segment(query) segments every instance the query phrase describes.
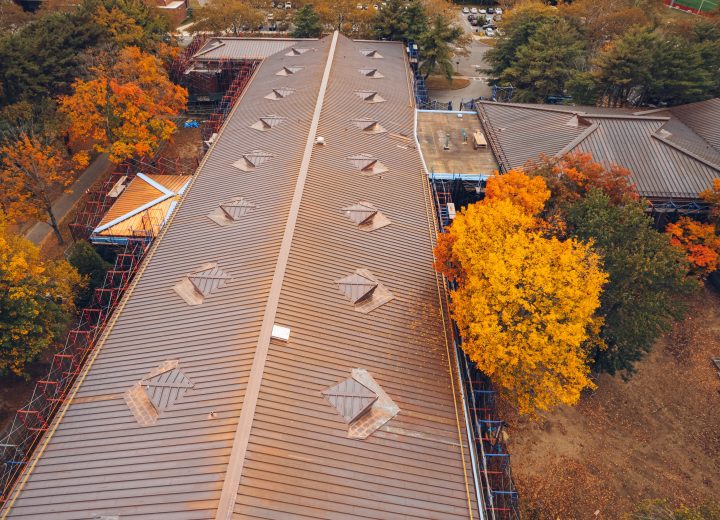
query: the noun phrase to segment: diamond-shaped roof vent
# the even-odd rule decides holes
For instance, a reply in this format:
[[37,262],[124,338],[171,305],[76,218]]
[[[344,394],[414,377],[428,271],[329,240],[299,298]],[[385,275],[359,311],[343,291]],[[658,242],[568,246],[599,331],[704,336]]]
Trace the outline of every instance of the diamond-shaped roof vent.
[[372,405],[377,400],[378,396],[372,391],[354,379],[349,378],[321,392],[335,408],[347,423],[349,423],[363,415]]
[[295,89],[287,87],[282,87],[271,90],[273,91],[264,97],[267,99],[276,100],[283,99],[289,96],[295,92]]
[[297,66],[292,66],[288,67],[284,67],[279,71],[275,75],[282,76],[289,76],[294,74],[302,70],[305,67]]
[[348,157],[348,161],[364,175],[377,175],[388,171],[388,168],[381,163],[376,158],[369,154],[359,154]]
[[371,297],[378,285],[377,281],[361,274],[356,271],[356,272],[337,281],[336,282],[340,291],[351,303],[355,304],[363,300]]
[[361,201],[353,205],[341,209],[351,221],[357,224],[360,229],[367,231],[372,231],[388,225],[392,222],[386,217],[374,206],[370,203]]
[[177,368],[175,368],[144,380],[141,383],[148,397],[158,411],[165,411],[172,407],[173,404],[184,396],[186,390],[194,387],[194,385],[184,373]]
[[364,69],[359,69],[359,72],[363,75],[367,77],[377,79],[385,77],[375,68],[362,68]]
[[203,303],[205,298],[225,286],[226,282],[231,278],[225,271],[218,267],[218,264],[213,262],[201,265],[198,269],[188,274],[179,282],[174,287],[175,292],[185,300],[190,305],[197,305]]
[[366,314],[389,302],[394,298],[393,294],[366,269],[356,269],[354,273],[335,282],[340,292],[353,304],[356,311]]
[[378,103],[387,101],[379,95],[376,91],[362,90],[358,90],[354,93],[365,101],[369,103]]
[[285,56],[297,56],[301,55],[310,50],[309,48],[298,48],[292,47],[289,52],[285,53]]
[[383,57],[377,50],[373,49],[361,49],[360,52],[365,56],[371,58],[378,59],[382,59]]
[[251,126],[251,128],[262,131],[266,131],[271,129],[283,122],[285,118],[277,115],[269,115],[267,116],[260,117],[258,121]]
[[241,197],[236,197],[234,198],[222,203],[207,216],[219,225],[224,226],[237,221],[246,215],[250,213],[256,208],[255,204]]
[[249,172],[254,171],[257,167],[266,162],[273,157],[270,153],[259,150],[255,150],[253,151],[242,155],[241,159],[232,164],[234,166],[243,171]]
[[381,126],[377,120],[367,119],[352,119],[353,124],[362,130],[367,133],[375,134],[380,133],[385,133],[386,129]]

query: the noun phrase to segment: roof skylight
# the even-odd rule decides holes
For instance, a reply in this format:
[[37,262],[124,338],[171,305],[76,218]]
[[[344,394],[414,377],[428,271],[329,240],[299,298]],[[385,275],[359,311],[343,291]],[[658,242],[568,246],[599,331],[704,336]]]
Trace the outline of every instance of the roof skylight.
[[377,79],[385,77],[375,68],[362,68],[364,69],[359,69],[359,72],[363,75],[367,77]]
[[203,303],[204,299],[225,286],[226,282],[232,278],[225,271],[218,267],[218,263],[212,262],[203,264],[197,269],[189,273],[173,287],[176,293],[189,305],[198,305]]
[[253,150],[253,151],[242,155],[241,159],[232,164],[234,166],[243,171],[249,172],[254,171],[257,167],[266,162],[273,157],[270,153],[259,150]]
[[285,98],[295,92],[295,89],[287,87],[281,87],[271,90],[273,91],[264,97],[267,99],[276,100]]
[[269,115],[260,117],[258,121],[251,126],[251,128],[261,131],[267,131],[283,122],[286,119],[277,115]]
[[348,161],[364,175],[378,175],[388,171],[388,168],[383,165],[378,159],[369,154],[359,154],[348,157]]
[[358,90],[354,93],[365,101],[369,103],[378,103],[387,101],[379,95],[376,91],[364,90]]

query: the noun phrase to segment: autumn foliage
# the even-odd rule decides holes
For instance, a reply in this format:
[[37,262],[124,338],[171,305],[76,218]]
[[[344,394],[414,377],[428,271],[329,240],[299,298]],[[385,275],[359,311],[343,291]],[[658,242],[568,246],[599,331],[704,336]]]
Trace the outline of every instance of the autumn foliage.
[[21,133],[17,138],[4,141],[0,146],[0,174],[2,178],[0,185],[0,209],[7,218],[19,221],[38,220],[49,220],[61,242],[60,232],[51,207],[50,191],[55,186],[66,187],[73,181],[75,170],[87,167],[88,159],[86,154],[77,154],[73,160],[68,160],[59,148],[37,136]]
[[184,108],[187,100],[187,91],[169,80],[160,60],[152,55],[142,52],[138,47],[127,47],[121,50],[114,65],[95,67],[96,78],[88,81],[78,80],[73,85],[73,95],[60,97],[61,111],[67,116],[69,123],[69,134],[72,141],[79,142],[92,141],[96,150],[109,152],[111,160],[118,162],[130,157],[150,155],[164,141],[170,138],[176,130],[176,124],[172,119]]
[[531,189],[520,197],[530,209],[537,209],[547,190],[541,181],[523,179],[519,172],[505,182],[494,182],[493,196],[461,211],[446,232],[439,237],[436,253],[436,268],[457,283],[452,295],[451,311],[463,339],[463,349],[482,371],[486,373],[517,406],[521,413],[532,413],[537,410],[547,410],[561,403],[572,404],[578,401],[582,390],[594,387],[589,377],[588,351],[590,343],[595,342],[601,321],[594,314],[600,303],[600,294],[607,277],[600,267],[600,260],[588,245],[572,239],[566,240],[545,237],[538,228],[537,219],[510,198],[498,197],[502,193],[517,194],[523,191],[517,187],[532,186],[538,189],[534,196]]
[[485,195],[486,199],[495,200],[508,200],[519,206],[529,215],[538,215],[544,208],[551,193],[542,177],[527,175],[520,170],[513,169],[502,175],[496,174],[487,180]]
[[73,290],[80,282],[79,274],[65,261],[42,261],[38,248],[26,239],[8,233],[4,224],[0,220],[0,373],[23,374],[27,363],[35,359],[40,352],[49,347],[60,337],[73,309]]
[[702,223],[688,217],[682,217],[675,223],[668,224],[666,231],[671,237],[671,242],[685,251],[687,259],[700,274],[705,275],[720,268],[720,239],[715,230],[715,225],[711,223]]

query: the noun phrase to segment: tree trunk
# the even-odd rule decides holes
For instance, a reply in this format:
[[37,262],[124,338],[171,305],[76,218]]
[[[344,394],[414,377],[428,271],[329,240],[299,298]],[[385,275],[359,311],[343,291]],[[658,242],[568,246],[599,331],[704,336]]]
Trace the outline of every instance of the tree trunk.
[[65,244],[56,218],[50,206],[46,206],[47,212],[50,218],[50,224],[53,229],[56,236],[60,244]]

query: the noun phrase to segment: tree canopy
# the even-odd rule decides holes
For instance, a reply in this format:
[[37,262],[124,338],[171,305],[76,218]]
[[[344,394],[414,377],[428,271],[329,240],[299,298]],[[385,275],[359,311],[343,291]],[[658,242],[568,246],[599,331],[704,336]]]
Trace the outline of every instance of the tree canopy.
[[568,235],[582,241],[591,242],[603,259],[603,265],[609,276],[609,281],[602,295],[600,313],[605,320],[600,335],[607,348],[597,350],[594,354],[597,369],[613,374],[623,370],[627,376],[634,372],[636,363],[650,350],[658,337],[683,315],[682,296],[691,293],[697,286],[696,282],[687,276],[689,267],[680,250],[672,245],[668,236],[655,230],[642,202],[629,200],[616,206],[607,195],[593,188],[586,196],[569,207],[566,218]]
[[221,34],[229,30],[232,34],[237,35],[243,32],[252,31],[265,20],[263,14],[257,9],[248,3],[240,0],[211,0],[197,10],[195,16],[198,20],[192,28],[197,31],[209,31],[214,33]]
[[439,237],[436,253],[436,267],[458,284],[452,292],[451,312],[463,338],[462,348],[484,373],[489,375],[507,397],[524,413],[546,410],[562,403],[573,404],[579,399],[581,390],[594,387],[589,377],[588,352],[600,322],[594,315],[599,306],[601,289],[607,278],[601,269],[599,259],[589,246],[573,239],[546,238],[537,227],[537,220],[507,198],[490,199],[466,208],[458,214],[446,233]]
[[79,274],[65,261],[42,261],[38,248],[26,239],[9,233],[4,223],[0,220],[0,373],[24,375],[26,364],[32,361],[44,350],[60,339],[74,309],[73,301],[74,289],[80,282]]
[[69,120],[69,135],[73,141],[92,141],[97,151],[109,151],[111,160],[119,162],[129,157],[150,155],[165,140],[169,139],[176,130],[176,125],[173,119],[185,106],[187,99],[187,91],[171,82],[159,59],[152,55],[142,52],[138,47],[127,47],[122,49],[113,65],[97,67],[95,78],[88,81],[78,80],[73,85],[73,93],[60,98],[60,108]]
[[299,9],[296,14],[294,20],[295,29],[292,32],[292,36],[296,38],[315,38],[321,36],[322,32],[322,25],[319,17],[312,4],[308,4]]

